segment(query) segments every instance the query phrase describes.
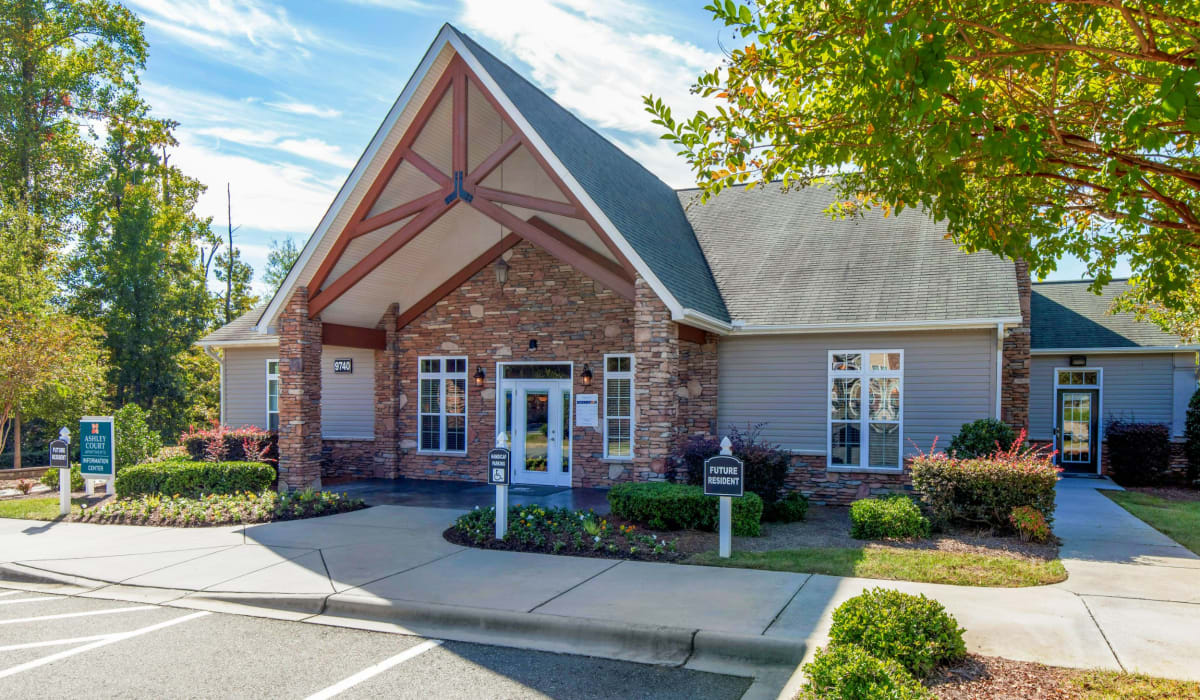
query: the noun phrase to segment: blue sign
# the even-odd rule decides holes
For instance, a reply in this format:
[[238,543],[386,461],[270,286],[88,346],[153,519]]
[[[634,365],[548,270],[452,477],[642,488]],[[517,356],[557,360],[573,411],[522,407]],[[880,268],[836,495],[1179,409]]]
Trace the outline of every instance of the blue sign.
[[115,439],[113,417],[83,417],[80,422],[80,470],[83,478],[106,479],[115,477]]

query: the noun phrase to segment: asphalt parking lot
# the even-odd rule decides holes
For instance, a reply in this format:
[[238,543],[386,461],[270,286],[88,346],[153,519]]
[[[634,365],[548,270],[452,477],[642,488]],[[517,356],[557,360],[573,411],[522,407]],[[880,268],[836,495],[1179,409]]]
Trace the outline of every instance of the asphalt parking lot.
[[427,639],[410,636],[176,608],[0,589],[0,698],[84,697],[89,698],[357,698],[380,697],[411,698],[740,698],[751,683],[749,679],[615,661]]

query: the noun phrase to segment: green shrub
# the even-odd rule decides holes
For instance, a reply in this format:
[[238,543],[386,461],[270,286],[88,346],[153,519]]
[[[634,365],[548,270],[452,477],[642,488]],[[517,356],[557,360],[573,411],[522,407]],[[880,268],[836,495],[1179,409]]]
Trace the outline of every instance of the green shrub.
[[803,667],[807,683],[800,697],[805,700],[922,700],[933,696],[902,666],[894,660],[877,658],[855,644],[838,644],[818,649],[812,661]]
[[809,505],[808,499],[801,494],[793,492],[772,503],[764,503],[763,520],[767,522],[779,522],[784,523],[804,521]]
[[1028,506],[1021,506],[1013,509],[1010,515],[1010,522],[1018,533],[1023,541],[1030,542],[1047,542],[1051,535],[1051,530],[1043,515],[1038,511]]
[[255,462],[225,462],[221,463],[168,461],[131,466],[118,472],[116,480],[116,494],[121,498],[145,495],[179,496],[187,498],[197,498],[203,495],[214,494],[258,493],[271,488],[275,480],[275,469],[269,465]]
[[[47,469],[40,479],[40,483],[56,491],[59,487],[59,469]],[[83,491],[85,486],[80,467],[76,464],[70,468],[71,491]]]
[[959,458],[970,458],[987,456],[999,451],[1008,451],[1017,437],[1011,426],[995,418],[986,418],[962,425],[959,432],[950,443],[949,452]]
[[878,498],[871,498],[859,500],[852,503],[850,508],[851,536],[857,539],[912,538],[927,537],[930,533],[930,524],[917,505],[907,496],[897,494]]
[[1009,515],[1015,507],[1028,506],[1038,510],[1051,524],[1055,507],[1055,488],[1060,470],[1053,463],[1051,455],[1043,451],[1022,449],[1023,432],[1008,451],[994,453],[988,457],[967,459],[953,458],[943,453],[929,454],[922,453],[912,459],[910,465],[913,485],[931,515],[934,525],[941,527],[952,525],[986,526],[999,531],[1010,531]]
[[[728,434],[733,455],[743,461],[745,472],[745,491],[757,493],[766,505],[773,503],[779,498],[792,457],[790,453],[775,445],[760,441],[759,436],[764,424],[751,426],[744,432],[731,425]],[[682,470],[686,476],[686,483],[693,485],[703,485],[703,464],[706,458],[720,454],[720,439],[707,435],[680,436],[673,446],[669,459],[675,473]]]
[[1186,415],[1185,428],[1185,448],[1187,459],[1186,486],[1200,486],[1200,389],[1197,390],[1190,399]]
[[833,612],[830,639],[833,645],[855,644],[876,657],[894,660],[918,678],[925,678],[938,666],[962,660],[966,653],[963,632],[953,616],[949,615],[941,604],[922,595],[913,595],[894,590],[875,588],[843,603]]
[[161,436],[146,425],[146,413],[139,405],[131,403],[124,406],[114,414],[116,466],[120,469],[138,464],[154,456],[162,446]]
[[[704,495],[702,487],[661,482],[620,483],[611,488],[607,497],[613,515],[653,529],[664,530],[695,529],[714,531],[718,529],[718,497]],[[743,498],[732,498],[732,534],[742,536],[760,536],[763,503],[760,497],[748,491]]]
[[1114,481],[1123,486],[1148,486],[1159,485],[1165,481],[1170,467],[1170,454],[1169,431],[1165,424],[1122,421],[1112,421],[1105,429],[1108,456]]

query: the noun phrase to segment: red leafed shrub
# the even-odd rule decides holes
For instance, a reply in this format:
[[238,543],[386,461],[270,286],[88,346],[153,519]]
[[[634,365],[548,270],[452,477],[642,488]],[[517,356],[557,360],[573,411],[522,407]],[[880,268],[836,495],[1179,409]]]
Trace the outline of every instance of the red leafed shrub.
[[911,463],[913,486],[929,510],[935,524],[941,527],[952,525],[982,526],[1001,531],[1010,531],[1013,526],[1009,518],[1014,508],[1027,506],[1039,512],[1048,524],[1053,521],[1055,488],[1060,470],[1053,462],[1054,453],[1043,449],[1034,449],[1025,445],[1025,434],[1023,430],[1011,447],[1005,450],[998,449],[988,456],[962,459],[952,457],[944,453],[920,453]]
[[1028,506],[1021,506],[1013,509],[1009,519],[1023,541],[1030,542],[1047,542],[1050,537],[1050,527],[1042,513]]
[[194,461],[226,462],[256,461],[275,465],[278,458],[278,438],[277,433],[253,426],[244,426],[233,428],[220,425],[215,425],[205,429],[191,429],[180,436],[180,443],[187,451],[189,458]]

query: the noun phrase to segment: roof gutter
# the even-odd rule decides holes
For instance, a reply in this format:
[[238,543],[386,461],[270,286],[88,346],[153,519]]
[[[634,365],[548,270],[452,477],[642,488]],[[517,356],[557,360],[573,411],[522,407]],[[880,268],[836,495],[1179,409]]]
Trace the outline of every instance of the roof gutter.
[[210,348],[239,347],[276,347],[279,343],[279,337],[275,335],[264,335],[263,339],[229,340],[225,341],[219,340],[207,341],[209,340],[201,340],[194,343],[207,351]]
[[1128,347],[1103,347],[1081,348],[1040,348],[1031,350],[1032,355],[1094,354],[1152,354],[1186,352],[1195,352],[1200,351],[1200,345],[1181,345],[1177,346],[1150,346]]
[[679,315],[672,314],[672,320],[683,323],[720,335],[726,335],[730,333],[733,327],[729,322],[722,321],[707,314],[686,308]]
[[896,331],[972,329],[991,328],[1020,324],[1023,320],[1019,315],[1010,317],[978,318],[941,320],[890,321],[855,323],[809,324],[748,325],[735,320],[731,325],[730,335],[766,335],[850,332]]

